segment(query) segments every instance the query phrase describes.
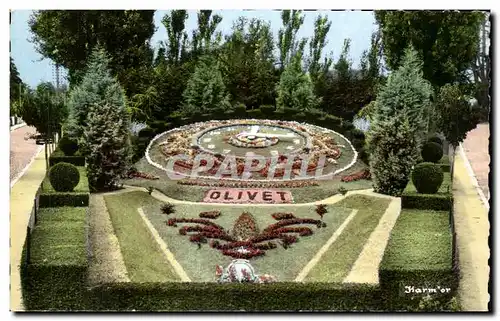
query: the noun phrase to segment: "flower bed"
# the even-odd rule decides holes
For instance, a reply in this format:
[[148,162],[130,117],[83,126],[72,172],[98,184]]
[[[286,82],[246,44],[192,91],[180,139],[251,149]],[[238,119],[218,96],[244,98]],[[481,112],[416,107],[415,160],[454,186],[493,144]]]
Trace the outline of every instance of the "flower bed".
[[[260,232],[255,219],[250,213],[244,212],[238,218],[235,222],[233,228],[230,233],[220,226],[208,220],[204,219],[172,218],[167,221],[168,226],[177,226],[177,223],[194,223],[200,225],[188,226],[184,226],[179,229],[179,235],[189,236],[189,241],[195,243],[200,247],[207,242],[211,248],[221,251],[223,255],[235,258],[249,259],[265,255],[266,251],[277,248],[277,244],[273,241],[278,240],[285,249],[297,241],[299,237],[309,236],[313,234],[313,230],[305,226],[290,226],[298,224],[313,224],[320,228],[323,223],[318,220],[303,218],[289,218],[294,217],[292,213],[275,213],[274,218],[284,218],[277,223],[268,226],[264,231]],[[206,216],[213,216],[217,217],[221,213],[218,211],[204,212]],[[207,239],[211,239],[209,243]]]
[[159,178],[159,177],[152,174],[147,173],[143,172],[136,171],[132,171],[127,174],[128,178],[132,179],[133,178],[141,178],[151,180],[158,180]]
[[176,223],[193,223],[212,226],[221,230],[223,230],[222,226],[219,225],[213,222],[206,219],[185,218],[184,218],[172,218],[167,221],[167,225],[170,226],[176,226]]
[[350,175],[343,176],[341,179],[342,182],[350,182],[359,180],[364,179],[371,179],[371,174],[369,170],[367,169],[365,169],[358,172],[354,173]]
[[206,181],[194,179],[184,179],[178,181],[177,184],[184,185],[192,186],[215,187],[221,187],[244,188],[299,188],[313,186],[320,186],[316,181],[309,180],[303,181],[285,181],[265,182],[243,181]]
[[[212,121],[187,125],[168,131],[156,136],[149,144],[146,151],[146,159],[152,165],[163,170],[170,171],[163,166],[153,161],[150,156],[150,150],[152,146],[158,147],[158,145],[162,148],[162,153],[167,157],[179,154],[189,155],[193,160],[203,150],[192,145],[192,137],[202,130],[211,129],[227,125],[236,124],[259,125],[269,125],[276,126],[279,122],[270,120],[238,120],[219,121]],[[338,168],[330,173],[324,173],[323,176],[334,175],[346,170],[356,163],[358,154],[349,140],[344,136],[336,132],[320,127],[308,124],[302,124],[291,121],[281,121],[281,124],[295,131],[303,132],[312,137],[312,144],[306,147],[313,158],[312,163],[317,162],[317,158],[323,155],[327,155],[327,163],[337,164],[336,160],[340,157],[341,153],[340,148],[345,148],[344,146],[335,144],[329,133],[334,133],[346,141],[353,152],[353,159],[345,166]],[[267,171],[261,172],[263,178],[244,179],[247,180],[260,181],[267,178]],[[156,141],[167,134],[167,141],[159,144]],[[199,177],[212,178],[213,173],[209,172]],[[271,180],[281,178],[280,173],[277,173]],[[231,179],[231,177],[221,177],[218,179]],[[305,179],[297,177],[286,178],[289,179]],[[188,166],[192,166],[192,161],[187,161]],[[312,166],[308,170],[312,170],[316,167]],[[162,147],[165,145],[169,147]]]
[[319,220],[304,218],[297,218],[293,219],[287,219],[281,220],[278,222],[268,226],[263,232],[270,232],[276,229],[290,225],[301,224],[313,224],[319,226],[321,226],[323,222]]

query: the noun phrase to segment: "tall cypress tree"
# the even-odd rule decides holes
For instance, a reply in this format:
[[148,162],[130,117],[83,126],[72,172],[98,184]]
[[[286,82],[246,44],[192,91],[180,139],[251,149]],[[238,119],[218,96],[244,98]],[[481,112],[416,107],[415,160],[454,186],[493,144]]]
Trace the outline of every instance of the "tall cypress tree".
[[90,58],[85,76],[80,84],[71,91],[69,99],[70,116],[66,129],[66,133],[72,138],[80,142],[83,140],[83,132],[87,124],[87,116],[92,105],[102,105],[105,100],[111,101],[118,106],[125,105],[125,95],[123,91],[109,91],[109,88],[119,86],[117,79],[112,76],[109,69],[109,58],[103,49],[95,49]]
[[417,136],[420,142],[427,133],[431,110],[430,97],[432,93],[432,88],[429,82],[424,79],[422,69],[422,62],[417,55],[417,52],[411,48],[407,48],[403,62],[399,68],[390,75],[384,87],[379,91],[376,101],[376,110],[374,118],[374,126],[377,122],[386,121],[400,114],[405,114]]

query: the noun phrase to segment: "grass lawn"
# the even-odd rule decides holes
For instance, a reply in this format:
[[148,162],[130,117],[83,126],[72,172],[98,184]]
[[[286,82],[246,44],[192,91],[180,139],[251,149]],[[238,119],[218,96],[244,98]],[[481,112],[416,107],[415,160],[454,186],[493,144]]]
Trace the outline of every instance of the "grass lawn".
[[[329,212],[323,217],[328,227],[319,229],[315,226],[310,226],[315,234],[299,238],[299,241],[286,250],[279,245],[276,249],[268,250],[264,256],[250,259],[258,274],[273,274],[281,281],[293,281],[307,264],[344,221],[355,207],[359,210],[358,214],[349,224],[341,235],[306,279],[306,281],[339,282],[347,275],[369,236],[378,223],[390,200],[359,195],[349,197],[340,203],[328,207]],[[140,219],[139,215],[132,212],[132,208],[142,207],[147,216],[185,271],[194,282],[215,282],[215,264],[226,266],[233,259],[204,243],[201,248],[189,241],[189,236],[179,235],[179,229],[183,226],[194,224],[178,223],[177,227],[167,226],[166,221],[172,217],[198,218],[201,211],[221,210],[222,215],[213,221],[227,230],[231,230],[236,219],[245,211],[252,213],[256,220],[260,231],[269,225],[277,222],[270,215],[276,212],[292,212],[297,217],[318,219],[314,206],[300,205],[293,207],[278,206],[258,208],[254,206],[222,207],[215,205],[175,205],[176,213],[167,216],[160,211],[161,203],[155,200],[145,192],[136,191],[122,194],[106,196],[106,202],[110,211],[115,207],[120,207],[119,215],[111,214],[114,227],[116,216],[121,217],[135,216]],[[137,253],[144,252],[145,245],[138,245],[138,241],[123,243],[125,232],[117,232],[126,266],[130,272],[127,256],[137,258]],[[151,240],[148,230],[138,227],[142,224],[129,222],[127,238],[134,239],[138,238]],[[145,281],[152,281],[158,278],[154,269],[150,269],[148,275],[143,275]],[[148,259],[152,265],[158,265],[158,260],[151,259],[162,255],[150,253]],[[139,233],[146,234],[139,237]]]
[[[264,256],[251,259],[252,264],[258,273],[262,274],[266,273],[275,275],[281,281],[292,281],[321,247],[332,235],[350,213],[351,209],[329,207],[329,212],[323,217],[328,227],[319,229],[313,225],[307,225],[314,231],[313,235],[299,238],[299,242],[294,244],[286,250],[279,245],[276,249],[268,250]],[[202,245],[200,250],[197,245],[189,241],[189,237],[180,235],[179,230],[182,226],[194,224],[179,223],[177,228],[166,226],[167,216],[160,212],[160,206],[144,208],[147,215],[186,272],[193,281],[215,281],[215,264],[227,266],[233,258],[222,255],[220,251],[213,249],[207,244]],[[297,217],[319,219],[318,215],[314,212],[315,207],[311,206],[283,207],[278,206],[261,208],[251,206],[243,207],[227,207],[221,208],[216,205],[176,205],[176,213],[168,217],[198,218],[201,211],[221,210],[221,216],[213,221],[229,231],[238,217],[245,211],[250,212],[255,218],[260,231],[269,225],[278,222],[270,216],[276,212],[292,212]]]
[[392,231],[391,236],[381,266],[382,269],[391,270],[402,270],[406,271],[451,269],[452,265],[452,252],[451,237],[449,221],[449,212],[411,209],[403,209]]
[[56,208],[40,208],[38,215],[38,222],[32,232],[31,241],[31,263],[35,264],[39,263],[43,264],[56,265],[86,264],[86,240],[85,236],[86,212],[86,208],[64,207]]
[[119,242],[124,261],[129,277],[132,282],[160,282],[175,281],[180,280],[174,271],[136,209],[143,206],[158,206],[161,204],[146,193],[137,193],[133,192],[124,194],[110,195],[104,197],[110,216],[114,230]]
[[[89,188],[86,170],[85,166],[77,166],[77,168],[80,174],[80,180],[78,184],[73,191],[75,193],[84,193],[89,192]],[[50,174],[47,174],[42,184],[42,188],[43,192],[48,193],[58,193],[53,188],[50,182],[49,175]]]
[[337,240],[336,240],[314,268],[310,272],[304,281],[317,282],[341,282],[347,276],[372,232],[376,227],[389,204],[391,200],[361,195],[352,195],[334,205],[342,207],[358,209],[358,213],[347,226]]

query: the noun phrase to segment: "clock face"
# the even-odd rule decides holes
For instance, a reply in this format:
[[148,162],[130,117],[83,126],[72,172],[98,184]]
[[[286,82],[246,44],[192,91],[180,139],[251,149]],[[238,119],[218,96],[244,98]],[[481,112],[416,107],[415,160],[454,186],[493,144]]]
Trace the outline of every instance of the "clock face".
[[210,153],[218,153],[224,155],[234,155],[237,157],[244,157],[249,151],[257,155],[268,156],[298,153],[307,145],[308,139],[305,135],[293,129],[279,126],[267,125],[262,125],[232,124],[234,125],[223,126],[212,128],[203,132],[198,135],[197,142],[198,146],[203,150]]

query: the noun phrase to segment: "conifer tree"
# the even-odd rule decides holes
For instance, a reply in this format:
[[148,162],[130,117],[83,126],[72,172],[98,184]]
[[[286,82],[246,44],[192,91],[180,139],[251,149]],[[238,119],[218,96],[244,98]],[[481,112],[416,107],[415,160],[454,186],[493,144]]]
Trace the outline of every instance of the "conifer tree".
[[403,63],[397,70],[390,74],[386,84],[379,92],[377,96],[376,103],[377,108],[374,118],[374,123],[388,120],[400,114],[406,115],[411,127],[415,132],[420,142],[426,135],[432,110],[430,102],[430,97],[432,93],[432,88],[429,82],[423,78],[422,63],[414,49],[407,48]]
[[193,74],[188,81],[187,86],[183,94],[184,103],[183,106],[183,112],[188,113],[206,113],[212,110],[220,108],[226,108],[229,104],[229,95],[227,94],[222,75],[219,69],[218,63],[213,57],[205,56],[200,59]]
[[371,148],[370,161],[370,170],[372,177],[373,186],[375,192],[394,196],[400,196],[408,183],[411,171],[418,158],[419,151],[418,142],[414,132],[406,115],[400,114],[390,119],[380,122],[370,130],[368,137],[368,143]]
[[131,153],[129,127],[130,123],[129,116],[125,106],[124,100],[118,100],[114,98],[124,95],[122,88],[117,82],[109,86],[103,93],[105,98],[101,101],[90,106],[87,119],[87,125],[83,131],[82,148],[85,150],[86,156],[89,183],[93,190],[99,190],[113,188],[119,179],[125,172],[130,162]]
[[75,139],[80,142],[83,137],[83,132],[87,124],[87,116],[92,105],[102,105],[105,100],[112,102],[113,105],[120,106],[125,105],[125,95],[123,91],[115,90],[109,90],[109,88],[119,86],[118,80],[111,75],[109,68],[109,58],[103,49],[95,49],[92,53],[88,65],[86,73],[81,83],[71,91],[69,99],[69,104],[70,114],[68,124],[66,128],[66,132],[70,137]]
[[367,142],[370,152],[370,167],[373,178],[373,184],[376,192],[395,196],[401,195],[408,182],[410,173],[418,158],[421,143],[426,134],[428,115],[430,105],[431,85],[423,78],[421,64],[416,52],[411,48],[406,51],[403,65],[390,75],[388,81],[378,94],[374,109],[373,122],[367,136]]

